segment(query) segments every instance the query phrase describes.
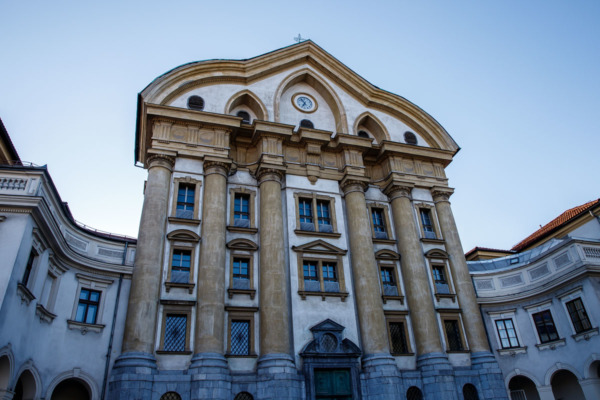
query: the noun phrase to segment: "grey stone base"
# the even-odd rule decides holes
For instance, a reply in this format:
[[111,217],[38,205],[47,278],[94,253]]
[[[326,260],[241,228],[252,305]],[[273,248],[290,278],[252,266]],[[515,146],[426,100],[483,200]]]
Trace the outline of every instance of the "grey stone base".
[[388,354],[375,354],[363,357],[362,362],[362,370],[360,374],[361,384],[361,392],[363,400],[387,399],[399,399],[403,398],[401,377],[394,358]]
[[257,391],[254,399],[274,400],[285,399],[296,399],[300,400],[305,398],[304,389],[304,378],[298,371],[294,365],[293,358],[287,354],[270,354],[261,357],[258,361],[257,366],[257,380],[256,385]]
[[188,372],[191,376],[191,391],[190,400],[210,399],[221,400],[229,400],[231,397],[231,375],[229,371],[227,361],[223,355],[216,353],[202,353],[194,355]]

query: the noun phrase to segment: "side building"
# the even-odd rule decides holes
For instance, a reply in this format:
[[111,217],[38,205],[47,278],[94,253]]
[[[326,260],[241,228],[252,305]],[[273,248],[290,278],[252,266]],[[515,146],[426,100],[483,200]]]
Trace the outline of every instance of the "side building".
[[466,254],[492,348],[496,355],[512,400],[552,400],[556,399],[591,400],[600,398],[600,338],[599,334],[600,315],[597,311],[600,307],[600,200],[595,200],[566,211],[509,250],[475,248]]
[[116,361],[110,377],[110,397],[122,399],[314,399],[327,398],[364,399],[505,399],[507,395],[498,366],[490,350],[449,201],[452,191],[444,171],[459,147],[436,120],[406,99],[374,87],[310,40],[247,60],[210,60],[182,65],[157,78],[139,95],[135,161],[149,169],[121,354]]

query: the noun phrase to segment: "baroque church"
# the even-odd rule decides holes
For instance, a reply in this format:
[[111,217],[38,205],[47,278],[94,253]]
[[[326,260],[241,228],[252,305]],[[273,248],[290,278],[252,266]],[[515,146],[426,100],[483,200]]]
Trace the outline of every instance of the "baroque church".
[[310,40],[246,60],[209,60],[182,65],[153,80],[139,95],[134,160],[148,171],[138,239],[97,231],[77,223],[56,190],[46,168],[20,162],[4,128],[3,164],[0,168],[0,393],[3,399],[146,399],[161,400],[238,399],[507,399],[507,388],[498,363],[492,352],[450,205],[452,192],[444,171],[460,148],[436,120],[409,100],[375,87]]

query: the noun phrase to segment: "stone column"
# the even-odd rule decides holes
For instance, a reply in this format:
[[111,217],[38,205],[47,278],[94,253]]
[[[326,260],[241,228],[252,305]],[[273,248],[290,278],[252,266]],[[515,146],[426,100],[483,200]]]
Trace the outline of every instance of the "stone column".
[[125,353],[138,353],[141,357],[153,362],[153,357],[155,338],[155,332],[162,265],[171,175],[174,159],[164,155],[150,155],[147,160],[148,170],[148,177],[146,185],[131,286],[124,332],[122,349],[123,355],[119,358],[124,358]]
[[380,292],[379,269],[376,261],[373,247],[371,226],[368,215],[364,192],[367,183],[360,180],[344,179],[341,184],[345,199],[350,247],[354,287],[362,342],[362,349],[365,356],[380,354],[389,355],[389,344],[385,316],[383,312],[382,303]]
[[449,263],[459,304],[462,310],[462,317],[470,350],[473,353],[490,351],[479,307],[477,303],[476,296],[472,280],[468,270],[464,253],[450,205],[449,198],[453,190],[446,188],[434,188],[432,192],[442,235],[445,242],[446,251],[449,255]]
[[205,159],[203,166],[205,176],[202,207],[202,224],[200,257],[197,280],[197,302],[194,343],[194,355],[191,368],[200,367],[205,364],[218,364],[225,369],[227,366],[224,356],[224,330],[225,314],[224,307],[226,252],[226,231],[227,175],[229,168],[229,162],[209,160]]
[[434,353],[442,353],[443,349],[440,341],[438,323],[435,313],[435,309],[428,278],[428,267],[425,262],[422,248],[419,238],[419,231],[416,225],[414,212],[411,200],[411,193],[412,187],[408,185],[390,185],[386,190],[386,194],[390,198],[398,249],[401,256],[401,269],[405,286],[407,302],[409,307],[418,356]]

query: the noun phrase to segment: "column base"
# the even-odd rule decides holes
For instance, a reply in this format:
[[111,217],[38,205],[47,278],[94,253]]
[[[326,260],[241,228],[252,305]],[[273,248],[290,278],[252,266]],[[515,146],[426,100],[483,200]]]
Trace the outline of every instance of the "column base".
[[191,400],[209,399],[222,400],[228,400],[231,396],[231,384],[232,380],[227,361],[225,357],[219,353],[198,353],[193,356],[188,372],[191,376]]
[[303,398],[304,387],[304,379],[298,372],[295,366],[293,358],[287,354],[268,354],[260,357],[257,364],[257,398],[264,400],[295,399],[299,400]]
[[424,398],[451,400],[458,400],[459,398],[455,381],[454,369],[450,363],[446,354],[436,352],[417,356],[417,368],[421,371],[423,390]]
[[474,372],[478,372],[481,385],[481,393],[483,398],[494,400],[507,399],[507,392],[504,383],[502,372],[495,358],[491,352],[487,351],[483,351],[481,352],[476,352],[471,354],[471,368]]
[[154,376],[157,372],[156,359],[152,354],[143,352],[128,352],[120,355],[115,361],[109,382],[108,399],[121,399],[148,398],[152,398]]
[[402,393],[402,382],[400,373],[397,367],[395,359],[388,353],[380,353],[367,355],[362,358],[362,369],[360,376],[362,399],[367,400],[373,400],[377,399],[390,400],[404,398],[404,393]]

